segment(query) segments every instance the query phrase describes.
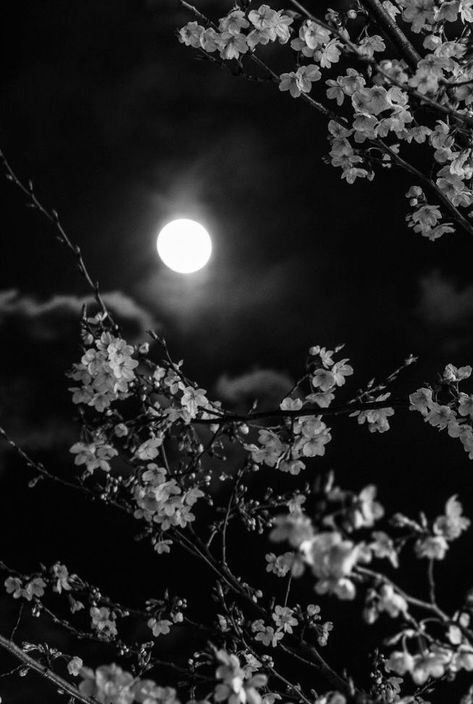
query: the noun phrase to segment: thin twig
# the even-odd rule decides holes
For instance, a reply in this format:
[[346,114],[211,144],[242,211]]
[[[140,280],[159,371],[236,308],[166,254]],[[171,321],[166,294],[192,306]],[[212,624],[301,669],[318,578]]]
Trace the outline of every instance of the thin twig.
[[[353,686],[335,671],[320,654],[317,649],[305,641],[287,636],[287,641],[292,645],[285,645],[282,649],[293,657],[309,665],[323,677],[328,682],[342,692],[349,695],[353,695]],[[181,531],[175,530],[173,534],[177,534],[187,542],[186,548],[189,552],[202,558],[206,563],[231,589],[242,597],[252,606],[255,611],[266,619],[267,613],[265,609],[253,600],[251,596],[238,579],[231,573],[229,569],[219,565],[205,545],[197,536],[193,534],[194,542],[190,541]]]
[[427,572],[428,576],[429,590],[429,595],[431,603],[434,607],[438,608],[436,601],[436,593],[434,573],[434,561],[431,557],[429,560]]
[[234,498],[238,489],[239,484],[245,470],[244,466],[238,470],[231,493],[228,502],[225,515],[222,532],[222,562],[225,567],[228,567],[227,562],[227,530],[229,521],[230,513]]
[[435,614],[444,622],[448,623],[453,621],[449,616],[438,607],[436,603],[432,603],[413,597],[408,594],[390,579],[384,575],[364,567],[356,566],[355,571],[362,575],[368,576],[380,583],[383,583],[389,585],[410,604],[424,610],[429,611]]
[[292,572],[290,572],[286,587],[284,601],[282,606],[286,607],[288,602],[292,581]]
[[20,624],[23,612],[24,606],[24,605],[23,601],[20,605],[17,619],[15,624],[10,635],[10,639],[12,642]]
[[31,181],[26,185],[17,175],[11,166],[2,150],[0,150],[0,162],[4,169],[6,178],[18,188],[27,197],[27,204],[35,209],[55,228],[57,240],[72,253],[75,259],[78,270],[89,286],[92,290],[94,297],[102,312],[110,321],[115,328],[117,328],[112,316],[105,303],[101,294],[98,282],[93,280],[86,266],[82,256],[80,247],[72,242],[65,230],[60,220],[59,214],[56,210],[47,208],[39,199],[35,192]]
[[[42,478],[52,481],[66,487],[82,493],[91,499],[100,499],[100,494],[82,484],[75,483],[64,479],[58,476],[53,474],[41,463],[32,459],[28,453],[24,450],[10,437],[2,426],[0,426],[0,435],[15,451],[24,461],[28,468],[32,469],[38,473]],[[108,498],[106,502],[118,509],[127,513],[132,513],[132,511],[124,505],[112,499]]]

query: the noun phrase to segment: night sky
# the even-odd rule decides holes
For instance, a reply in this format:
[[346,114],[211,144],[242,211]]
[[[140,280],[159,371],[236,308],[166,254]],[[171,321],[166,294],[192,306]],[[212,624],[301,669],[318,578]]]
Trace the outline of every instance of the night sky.
[[[176,30],[191,18],[172,0],[83,0],[77,3],[39,1],[10,3],[10,17],[3,24],[2,95],[0,111],[0,144],[15,171],[24,179],[31,178],[42,201],[58,210],[69,236],[81,246],[87,264],[133,342],[143,338],[152,326],[165,336],[175,359],[184,358],[186,372],[216,396],[242,407],[256,397],[273,403],[303,373],[307,348],[315,343],[330,347],[343,342],[356,374],[347,393],[390,371],[411,352],[421,358],[399,381],[400,393],[412,392],[451,362],[459,365],[473,362],[473,242],[462,231],[433,243],[407,229],[405,192],[411,183],[402,172],[382,172],[373,183],[342,184],[338,172],[322,160],[327,150],[325,121],[306,104],[281,93],[270,83],[248,82],[202,60],[176,40]],[[43,218],[24,207],[24,198],[6,181],[1,179],[0,322],[1,334],[0,421],[16,440],[53,467],[73,468],[66,449],[77,437],[64,371],[78,358],[79,310],[89,291]],[[382,501],[393,510],[440,512],[445,498],[458,491],[472,516],[472,466],[459,444],[405,412],[394,417],[390,434],[375,437],[346,417],[334,423],[334,440],[317,466],[324,471],[333,468],[348,488],[359,488],[369,481],[379,484]],[[6,450],[0,457],[0,533],[9,535],[4,551],[19,568],[34,569],[39,560],[66,559],[72,545],[77,569],[89,570],[90,579],[102,579],[109,535],[122,536],[130,551],[134,543],[115,517],[92,512],[85,527],[81,517],[84,505],[45,487],[26,493],[27,471]],[[194,217],[209,228],[215,251],[209,267],[187,278],[171,272],[158,260],[154,243],[160,227],[173,217]],[[131,573],[112,550],[105,577],[125,595],[131,588]],[[232,8],[232,2],[199,1],[199,7],[213,17]],[[283,69],[279,50],[266,49],[267,61]],[[33,701],[16,690],[9,691],[9,702]],[[140,545],[136,559],[136,565],[147,551]],[[319,8],[320,0],[308,0],[307,7]],[[460,557],[450,573],[460,575]]]

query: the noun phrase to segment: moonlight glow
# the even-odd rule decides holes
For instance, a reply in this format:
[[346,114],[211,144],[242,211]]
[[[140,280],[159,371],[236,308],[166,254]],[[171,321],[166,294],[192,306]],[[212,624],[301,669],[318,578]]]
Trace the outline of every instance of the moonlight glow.
[[157,248],[159,256],[166,266],[178,273],[187,274],[197,271],[206,265],[210,258],[212,249],[211,239],[206,229],[198,222],[188,219],[177,219],[164,226],[157,237]]

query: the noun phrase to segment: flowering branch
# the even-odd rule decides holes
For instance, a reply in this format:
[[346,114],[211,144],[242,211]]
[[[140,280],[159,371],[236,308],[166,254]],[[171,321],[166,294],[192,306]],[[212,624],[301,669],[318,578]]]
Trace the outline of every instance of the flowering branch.
[[[473,99],[470,83],[470,57],[465,52],[463,37],[458,38],[457,49],[445,38],[444,24],[456,20],[459,12],[465,24],[473,22],[473,13],[463,7],[463,0],[445,8],[436,8],[433,0],[419,6],[409,0],[403,3],[403,12],[394,4],[370,0],[345,12],[329,11],[323,21],[296,0],[289,1],[305,17],[299,27],[299,36],[291,40],[292,25],[301,21],[263,4],[257,11],[234,10],[216,24],[187,2],[180,3],[205,25],[190,23],[180,30],[180,42],[201,50],[212,60],[215,52],[219,52],[221,62],[230,62],[239,67],[238,74],[245,75],[244,63],[247,59],[259,65],[281,91],[288,91],[293,98],[301,97],[329,121],[332,164],[343,169],[342,177],[351,183],[357,178],[373,178],[375,165],[401,167],[419,181],[461,228],[473,235],[470,213],[464,214],[461,209],[473,205],[472,170],[470,163],[469,136],[473,122],[469,106]],[[410,227],[432,240],[454,230],[450,223],[440,223],[442,215],[439,206],[428,203],[421,187],[416,185],[407,194],[411,205],[419,207],[406,217]],[[352,121],[344,109],[336,113],[312,96],[312,85],[321,79],[323,69],[328,69],[341,60],[355,60],[361,65],[361,72],[350,66],[348,73],[326,81],[328,98],[342,107],[346,97],[351,101],[354,113]],[[289,45],[296,51],[296,70],[277,75],[256,53],[257,45],[277,41]],[[374,55],[387,49],[380,35],[369,36],[369,25],[365,26],[360,39],[350,36],[349,24],[364,12],[363,5],[408,61],[388,58],[378,59]],[[435,149],[434,158],[440,165],[436,178],[430,178],[398,151],[402,142],[429,143]],[[406,24],[411,23],[413,33],[425,32],[424,44],[431,53],[421,57],[398,23],[396,15],[401,13]],[[432,130],[430,109],[441,118]],[[427,125],[419,122],[419,111],[425,107]],[[387,136],[396,139],[393,143],[386,142]]]
[[69,694],[73,701],[81,702],[83,704],[98,704],[97,699],[85,696],[75,687],[58,675],[47,666],[42,664],[36,660],[21,648],[10,640],[0,634],[0,647],[2,648],[24,664],[28,668],[38,673],[56,687],[57,690]]
[[362,4],[366,6],[370,12],[386,33],[387,36],[395,43],[410,66],[415,70],[421,57],[396,22],[392,18],[379,0],[362,0]]
[[[391,74],[383,69],[383,68],[373,56],[364,54],[355,43],[349,39],[346,33],[341,31],[334,26],[321,20],[306,8],[297,0],[288,0],[308,18],[313,22],[336,36],[357,58],[361,62],[372,67],[376,71],[380,73],[389,83],[406,91],[420,102],[431,107],[444,115],[450,116],[469,127],[473,127],[473,118],[460,112],[448,106],[443,105],[435,100],[417,90],[413,87],[400,82]],[[415,66],[420,59],[420,57],[416,59]]]
[[257,411],[246,414],[228,413],[223,413],[204,419],[198,418],[193,420],[193,424],[200,425],[222,425],[230,423],[250,423],[255,420],[260,420],[268,418],[281,419],[301,418],[311,416],[331,417],[336,416],[349,415],[355,412],[362,412],[372,410],[382,409],[393,406],[399,408],[407,408],[409,404],[408,399],[396,399],[390,398],[388,404],[384,401],[372,401],[350,405],[346,404],[339,406],[335,406],[328,408],[322,408],[319,406],[310,406],[295,410],[270,409],[266,411]]
[[[453,619],[444,612],[433,602],[428,602],[410,595],[402,589],[389,578],[383,574],[364,567],[358,566],[355,570],[360,574],[372,578],[376,582],[389,585],[410,604],[422,610],[428,611],[433,613],[446,623],[453,623]],[[473,638],[473,631],[471,635]]]

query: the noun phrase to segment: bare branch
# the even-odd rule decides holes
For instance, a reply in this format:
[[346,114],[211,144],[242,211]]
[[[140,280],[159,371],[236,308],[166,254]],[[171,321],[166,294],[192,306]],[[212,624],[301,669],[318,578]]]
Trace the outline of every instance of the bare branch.
[[93,292],[94,297],[102,312],[110,321],[117,328],[100,292],[99,283],[93,280],[86,266],[79,246],[73,243],[67,234],[60,220],[59,215],[56,210],[47,208],[39,199],[35,192],[31,181],[26,185],[17,175],[9,163],[1,148],[0,151],[0,162],[4,169],[6,178],[12,183],[26,196],[28,205],[36,210],[54,227],[58,241],[72,253],[76,261],[76,265],[81,275]]

